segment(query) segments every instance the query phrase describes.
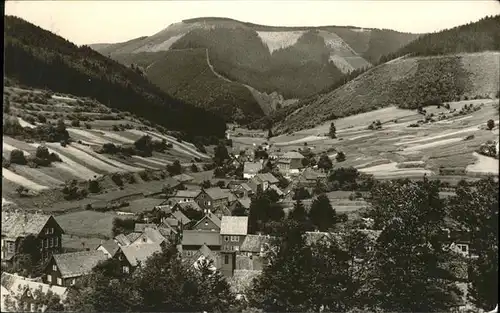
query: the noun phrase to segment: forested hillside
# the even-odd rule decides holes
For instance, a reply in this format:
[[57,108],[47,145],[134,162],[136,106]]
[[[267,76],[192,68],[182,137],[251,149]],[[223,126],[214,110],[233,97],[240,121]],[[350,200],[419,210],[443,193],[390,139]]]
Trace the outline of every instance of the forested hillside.
[[[175,89],[177,97],[188,99],[204,107],[213,107],[212,111],[217,112],[228,119],[253,120],[264,115],[255,108],[261,107],[266,114],[273,111],[277,105],[263,102],[267,97],[255,96],[256,92],[278,95],[274,99],[284,97],[279,106],[283,107],[287,100],[305,98],[327,89],[345,79],[344,75],[370,66],[384,54],[395,51],[420,35],[401,33],[389,30],[363,29],[351,26],[287,27],[257,25],[224,18],[198,18],[183,21],[172,25],[152,36],[137,38],[124,43],[114,44],[96,44],[91,47],[125,64],[139,64],[148,69],[146,72],[150,80],[168,93]],[[209,89],[199,88],[199,78],[179,89],[177,76],[186,77],[185,73],[202,73],[207,67],[201,62],[186,63],[182,61],[191,57],[191,49],[207,49],[210,62],[215,72],[234,84],[229,84],[218,77],[209,77],[204,74],[202,86],[213,86]],[[175,57],[179,60],[174,67],[171,60],[165,60],[165,51],[183,51],[188,54],[185,58],[178,53],[169,54],[169,58]],[[252,100],[247,91],[242,91],[243,85],[251,86],[254,96]]]
[[225,124],[223,120],[215,115],[173,98],[154,85],[139,72],[131,69],[98,53],[87,46],[78,47],[61,37],[16,17],[6,15],[4,19],[5,27],[5,75],[25,85],[40,88],[44,88],[59,92],[94,98],[110,107],[130,112],[172,130],[178,130],[194,135],[210,135],[223,136],[225,131]]
[[275,125],[279,124],[278,131],[290,131],[314,126],[321,122],[339,117],[360,113],[391,105],[412,109],[432,104],[469,98],[493,98],[499,93],[499,78],[500,54],[492,51],[500,51],[500,16],[483,18],[477,22],[432,34],[424,35],[392,54],[382,57],[375,68],[363,69],[353,72],[342,80],[317,95],[309,97],[290,107],[275,112],[267,119],[253,123],[252,127],[262,127],[267,124],[269,118]]

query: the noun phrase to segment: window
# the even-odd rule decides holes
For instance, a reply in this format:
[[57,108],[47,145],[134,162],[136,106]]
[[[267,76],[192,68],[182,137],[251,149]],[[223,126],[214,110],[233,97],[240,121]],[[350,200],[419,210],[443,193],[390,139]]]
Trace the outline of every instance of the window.
[[14,242],[7,242],[7,246],[9,254],[10,253],[14,253],[15,251],[15,247]]
[[61,278],[57,278],[57,285],[61,285],[62,287],[62,279]]
[[55,265],[52,266],[53,271],[57,271],[57,266]]
[[76,279],[72,279],[70,284],[73,285],[77,284],[76,283]]
[[48,238],[49,243],[48,247],[53,247],[53,238]]
[[147,242],[147,238],[145,237],[143,237],[142,240],[143,242]]
[[50,228],[50,234],[53,234],[54,232],[54,228]]
[[58,247],[59,246],[58,237],[54,237],[54,247]]
[[208,205],[211,205],[211,201],[208,201]]
[[224,240],[227,242],[229,241],[229,236],[225,236]]
[[31,312],[35,312],[35,305],[36,304],[32,303],[30,305],[30,310]]
[[229,264],[229,255],[225,255],[224,260],[224,264]]
[[52,276],[51,275],[47,275],[47,280],[50,284],[52,281]]
[[462,252],[467,252],[467,245],[462,245],[461,248]]
[[45,234],[49,234],[50,232],[50,228],[46,228],[45,230]]
[[123,273],[128,274],[129,272],[129,267],[127,266],[123,266],[122,269]]

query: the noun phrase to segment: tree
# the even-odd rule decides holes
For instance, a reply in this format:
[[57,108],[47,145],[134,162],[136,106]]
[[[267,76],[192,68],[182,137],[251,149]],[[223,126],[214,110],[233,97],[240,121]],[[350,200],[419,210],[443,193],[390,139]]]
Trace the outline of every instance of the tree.
[[458,222],[462,229],[469,231],[471,241],[470,248],[477,256],[471,263],[469,278],[471,285],[469,289],[469,295],[470,299],[476,306],[485,310],[491,310],[498,302],[498,222],[499,194],[498,196],[499,185],[498,181],[496,182],[491,178],[487,178],[479,181],[470,186],[466,184],[459,184],[456,189],[456,196],[450,199],[449,209],[452,218]]
[[249,213],[249,233],[255,233],[258,231],[263,229],[266,223],[274,221],[280,221],[284,217],[284,213],[282,209],[277,202],[279,198],[278,194],[272,189],[268,189],[263,192],[259,192],[253,196],[250,206]]
[[311,222],[318,230],[322,231],[326,231],[334,225],[336,221],[336,210],[332,207],[328,198],[325,194],[321,194],[314,200],[309,211],[309,218]]
[[492,130],[495,126],[495,124],[494,120],[491,119],[487,121],[487,126],[488,130]]
[[439,182],[425,180],[417,183],[406,180],[378,183],[374,188],[372,194],[372,209],[369,215],[374,218],[376,229],[383,229],[375,246],[375,250],[365,288],[365,298],[370,309],[377,308],[386,311],[411,312],[438,312],[447,311],[457,305],[457,298],[462,294],[456,284],[453,274],[444,266],[453,260],[453,255],[447,247],[451,244],[443,235],[445,210],[443,201],[439,198]]
[[293,208],[290,212],[288,218],[293,220],[299,223],[305,224],[307,220],[307,213],[303,204],[301,200],[296,200],[296,201]]
[[293,200],[301,200],[310,198],[311,196],[309,192],[306,188],[302,187],[294,189]]
[[98,193],[101,189],[99,182],[99,181],[90,179],[88,185],[89,192],[94,193]]
[[210,180],[205,180],[200,184],[201,188],[202,188],[206,189],[211,187],[211,184]]
[[273,137],[272,129],[270,127],[268,130],[267,138],[268,140]]
[[336,161],[338,162],[342,162],[346,160],[346,158],[345,154],[341,151],[339,151],[336,156]]
[[215,149],[214,154],[214,162],[219,166],[223,164],[225,160],[231,159],[230,158],[227,148],[222,142],[220,142]]
[[[42,290],[42,286],[34,290],[30,289],[27,287],[22,288],[21,285],[18,285],[18,289],[13,296],[10,294],[5,295],[5,301],[6,309],[11,312],[19,312],[31,310],[30,306],[33,305],[34,312],[40,312],[43,310],[47,312],[60,312],[64,310],[60,297],[49,289],[46,293]],[[24,292],[27,288],[32,295],[30,297],[26,297]]]
[[231,292],[229,284],[219,271],[215,269],[213,260],[204,258],[197,262],[197,270],[196,274],[198,279],[198,284],[202,287],[199,301],[204,311],[213,312],[227,312],[232,311],[231,309],[236,303],[236,296]]
[[18,244],[14,263],[14,267],[16,271],[20,272],[23,276],[36,277],[41,275],[42,271],[42,256],[40,252],[40,247],[39,242],[36,237],[32,235],[28,235],[20,240],[19,245]]
[[37,158],[44,159],[48,159],[50,158],[50,154],[48,149],[46,146],[42,145],[41,145],[37,147],[35,155]]
[[15,149],[11,151],[10,156],[10,162],[11,164],[15,164],[26,165],[27,163],[27,161],[22,151],[17,149]]
[[190,170],[191,168],[191,172],[195,173],[198,172],[198,168],[194,163],[192,164]]
[[336,135],[336,128],[333,122],[330,124],[329,133],[329,137],[333,139],[337,138]]
[[311,247],[305,244],[304,229],[292,220],[286,223],[284,235],[283,236],[286,240],[277,241],[278,250],[275,257],[268,257],[269,265],[264,268],[261,275],[254,279],[254,286],[249,295],[250,304],[254,307],[261,309],[265,312],[304,312],[319,309],[318,305],[311,296],[316,288],[314,281],[314,262]]
[[322,169],[326,171],[329,171],[333,166],[331,159],[328,157],[329,156],[325,154],[321,156],[318,162],[318,168]]
[[119,218],[115,218],[113,219],[112,228],[112,232],[113,236],[120,234],[128,235],[128,234],[133,232],[134,230],[135,224],[135,220],[130,218],[123,219]]
[[175,160],[172,165],[167,165],[167,170],[171,176],[173,176],[178,175],[182,173],[182,167],[179,161],[180,160]]
[[219,188],[225,188],[225,182],[223,180],[219,180],[216,184]]

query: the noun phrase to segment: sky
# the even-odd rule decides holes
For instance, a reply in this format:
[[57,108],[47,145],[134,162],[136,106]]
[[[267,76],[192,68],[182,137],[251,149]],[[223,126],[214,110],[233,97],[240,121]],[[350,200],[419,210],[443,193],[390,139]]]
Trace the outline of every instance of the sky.
[[142,36],[150,36],[160,31],[169,25],[185,19],[200,17],[227,17],[246,22],[276,26],[294,26],[349,25],[367,28],[386,28],[404,32],[421,33],[433,32],[479,20],[488,15],[500,15],[500,3],[494,0],[426,1],[383,1],[379,0],[365,1],[359,0],[315,1],[237,1],[233,0],[219,1],[86,1],[79,0],[33,1],[10,1],[5,2],[5,14],[18,16],[45,29],[49,30],[79,45],[95,43],[112,43],[125,41]]

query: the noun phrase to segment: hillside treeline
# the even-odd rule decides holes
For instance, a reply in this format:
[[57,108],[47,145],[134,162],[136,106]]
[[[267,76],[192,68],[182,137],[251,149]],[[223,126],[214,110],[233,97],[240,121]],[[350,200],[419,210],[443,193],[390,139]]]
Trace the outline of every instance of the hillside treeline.
[[478,52],[483,51],[500,51],[500,15],[496,16],[486,17],[476,22],[460,26],[435,33],[427,34],[420,37],[402,48],[396,52],[382,57],[381,61],[385,62],[404,55],[421,56],[428,56],[449,54]]
[[43,29],[16,17],[5,16],[5,75],[14,79],[22,84],[34,87],[50,89],[57,92],[73,94],[77,96],[91,97],[110,107],[130,112],[172,130],[176,130],[195,135],[208,135],[223,136],[225,131],[225,124],[223,120],[215,115],[171,97],[152,84],[139,73],[100,54],[86,46],[78,47],[66,40]]

